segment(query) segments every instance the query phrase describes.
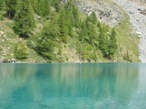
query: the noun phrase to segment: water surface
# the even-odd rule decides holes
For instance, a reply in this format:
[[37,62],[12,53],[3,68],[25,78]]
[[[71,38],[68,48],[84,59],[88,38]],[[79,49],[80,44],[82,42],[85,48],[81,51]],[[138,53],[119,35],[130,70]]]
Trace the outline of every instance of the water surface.
[[0,64],[0,109],[146,109],[146,64],[128,63],[85,63],[81,64],[75,63],[67,63],[61,64],[54,64]]

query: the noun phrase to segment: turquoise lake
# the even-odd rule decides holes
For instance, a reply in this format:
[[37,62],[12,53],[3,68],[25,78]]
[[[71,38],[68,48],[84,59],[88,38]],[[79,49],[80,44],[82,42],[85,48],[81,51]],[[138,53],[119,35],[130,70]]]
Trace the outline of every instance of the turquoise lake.
[[146,64],[139,63],[81,63],[83,64],[75,63],[53,63],[51,64],[0,64],[0,109],[146,109]]

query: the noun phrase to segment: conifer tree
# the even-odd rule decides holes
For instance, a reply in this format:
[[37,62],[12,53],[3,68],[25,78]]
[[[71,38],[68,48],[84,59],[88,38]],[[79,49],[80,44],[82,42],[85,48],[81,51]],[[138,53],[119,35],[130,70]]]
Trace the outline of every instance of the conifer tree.
[[101,50],[104,57],[107,57],[108,53],[108,38],[106,33],[107,31],[106,30],[106,26],[103,25],[103,27],[100,23],[99,26],[99,31],[100,29],[99,39],[99,49]]
[[78,27],[80,24],[79,14],[79,10],[76,5],[74,1],[75,0],[68,0],[65,6],[65,9],[70,11],[72,14],[71,13],[72,16],[72,20],[71,18],[73,25],[73,26]]
[[73,27],[73,16],[71,11],[67,10],[66,11],[66,18],[67,16],[66,20],[68,28],[68,35],[72,36],[72,35],[73,29],[72,31]]
[[87,34],[85,38],[90,44],[92,44],[93,47],[95,45],[97,48],[98,44],[98,37],[97,30],[98,32],[96,25],[91,21],[91,17],[89,16],[88,16],[85,21],[86,26],[87,30],[86,28]]
[[87,28],[85,20],[83,23],[82,21],[81,30],[79,36],[79,40],[82,41],[84,41],[84,38],[85,40],[88,35]]
[[73,0],[69,0],[68,2],[67,0],[67,4],[66,2],[64,8],[65,8],[66,14],[67,19],[66,20],[68,24],[68,34],[71,35],[73,26],[74,26],[73,23],[74,25],[74,20],[72,10],[72,2],[71,1]]
[[117,47],[116,34],[115,28],[113,28],[111,32],[110,39],[109,39],[108,52],[108,58],[111,59],[114,55],[116,53]]
[[50,4],[56,9],[57,13],[59,10],[60,1],[58,0],[50,0]]
[[36,50],[38,53],[39,54],[43,56],[45,58],[49,60],[47,61],[53,61],[54,59],[54,48],[56,44],[57,39],[58,41],[57,37],[58,38],[57,36],[59,35],[59,27],[56,15],[51,15],[50,21],[47,22],[43,28],[40,35],[39,35],[37,39]]
[[88,28],[88,29],[89,43],[93,46],[99,47],[98,46],[98,36],[96,26],[92,23],[90,21]]
[[48,16],[50,12],[50,4],[49,0],[38,0],[36,8],[36,13],[41,16],[44,17]]
[[4,7],[4,0],[0,0],[0,19],[2,19],[4,14],[5,14]]
[[[3,10],[4,6],[4,0],[0,0],[0,10],[1,11]],[[0,14],[2,13],[0,12]]]
[[14,17],[16,12],[17,6],[17,0],[5,0],[6,8],[6,13],[7,15],[10,19]]
[[59,19],[58,19],[60,30],[60,34],[62,38],[62,41],[65,43],[67,43],[68,39],[68,22],[66,21],[67,17],[66,12],[63,6],[61,9],[60,7],[59,15]]
[[90,16],[90,21],[95,24],[97,23],[97,18],[95,12],[93,11]]
[[31,5],[33,9],[33,11],[38,14],[39,13],[37,13],[39,8],[38,9],[39,0],[30,0]]
[[33,28],[34,28],[35,24],[33,13],[31,5],[29,1],[30,0],[24,0],[20,2],[19,1],[19,6],[14,19],[15,23],[14,27],[14,31],[21,37],[29,37]]
[[2,10],[4,2],[4,0],[0,0],[0,10]]

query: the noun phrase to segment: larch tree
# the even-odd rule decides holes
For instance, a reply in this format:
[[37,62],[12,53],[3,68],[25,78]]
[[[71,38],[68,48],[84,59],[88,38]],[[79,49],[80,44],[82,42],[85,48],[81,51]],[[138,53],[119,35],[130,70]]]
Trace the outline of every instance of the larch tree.
[[21,37],[29,37],[31,35],[31,31],[34,29],[35,25],[35,23],[33,11],[30,3],[29,0],[24,0],[20,2],[19,1],[19,6],[14,19],[15,23],[14,27],[14,31]]
[[59,40],[57,36],[59,35],[59,27],[57,19],[56,14],[53,13],[53,16],[52,14],[49,21],[47,21],[40,34],[38,35],[36,44],[37,46],[36,45],[36,49],[38,53],[39,54],[41,55],[45,58],[49,60],[47,61],[51,61],[50,62],[54,60],[54,47],[56,46],[57,40]]
[[60,8],[58,21],[60,29],[60,34],[63,42],[66,43],[67,43],[68,39],[68,22],[66,21],[67,17],[66,11],[65,10],[63,6],[62,8]]
[[117,46],[116,33],[115,28],[113,28],[111,32],[110,39],[109,39],[108,52],[108,58],[111,59],[113,57],[117,50]]
[[48,0],[37,0],[37,4],[35,5],[37,5],[35,11],[36,9],[36,13],[41,16],[44,17],[48,16],[50,12],[50,1]]
[[0,11],[2,9],[4,4],[4,0],[0,0]]
[[104,57],[107,57],[108,53],[108,37],[106,33],[108,32],[106,31],[106,29],[107,31],[106,26],[99,24],[99,32],[100,30],[99,39],[99,48],[101,51]]
[[11,19],[15,16],[15,15],[17,7],[17,0],[5,0],[6,10],[6,14],[10,20]]
[[95,12],[93,11],[90,16],[90,21],[95,24],[97,23],[97,18]]

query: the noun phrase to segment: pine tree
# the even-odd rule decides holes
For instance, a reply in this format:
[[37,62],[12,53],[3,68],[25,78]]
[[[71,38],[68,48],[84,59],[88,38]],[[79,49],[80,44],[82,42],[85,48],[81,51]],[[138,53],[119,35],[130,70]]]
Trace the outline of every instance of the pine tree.
[[74,26],[77,27],[80,25],[79,10],[74,3],[72,6],[73,19],[74,21]]
[[69,0],[68,2],[67,0],[67,4],[66,2],[64,6],[66,13],[66,17],[67,17],[66,21],[68,26],[68,33],[71,37],[72,36],[72,32],[73,24],[74,20],[73,22],[73,15],[71,5],[71,0]]
[[106,26],[99,24],[99,32],[100,30],[99,39],[99,49],[101,50],[104,57],[107,57],[108,53],[108,37],[106,33],[107,31],[106,30]]
[[4,0],[0,0],[0,19],[3,19],[5,13],[4,6]]
[[4,0],[0,0],[0,10],[2,10],[4,4]]
[[93,46],[99,47],[98,46],[98,36],[96,26],[92,23],[90,21],[88,28],[88,29],[89,43]]
[[78,27],[80,22],[78,21],[80,21],[79,16],[79,10],[76,5],[74,1],[75,0],[67,0],[67,2],[65,4],[65,10],[68,10],[70,13],[71,17],[71,21],[73,25],[73,26]]
[[36,5],[37,5],[35,10],[37,14],[43,17],[45,17],[49,15],[50,11],[50,4],[49,0],[36,0],[38,1]]
[[87,26],[85,20],[83,23],[82,21],[81,30],[79,36],[79,40],[81,41],[85,41],[83,40],[85,39],[88,37]]
[[63,6],[61,9],[60,7],[59,15],[59,19],[58,19],[60,30],[60,34],[63,42],[66,43],[67,43],[68,39],[68,22],[66,21],[67,17],[66,12]]
[[73,15],[71,11],[70,10],[66,10],[66,15],[67,19],[66,20],[68,28],[68,33],[71,37],[72,36],[73,30],[72,31],[73,27]]
[[116,32],[114,27],[111,32],[110,39],[109,39],[108,52],[108,58],[111,59],[113,57],[117,50],[117,45],[116,36]]
[[58,13],[59,10],[60,0],[50,0],[50,4],[55,8]]
[[21,37],[29,37],[31,33],[31,32],[33,29],[35,25],[35,22],[32,9],[31,5],[29,1],[30,0],[24,0],[20,2],[19,6],[14,19],[15,23],[14,27],[14,31]]
[[85,38],[88,42],[90,44],[93,46],[99,47],[98,46],[98,36],[97,32],[98,32],[96,25],[91,21],[91,17],[89,17],[91,16],[87,17],[85,21],[84,21],[86,25],[87,30],[86,28],[87,34]]
[[37,13],[39,8],[38,9],[39,0],[30,0],[31,5],[33,9],[33,11],[38,14],[39,13]]
[[90,21],[95,24],[97,23],[97,18],[95,12],[93,11],[90,16]]
[[51,61],[49,62],[53,61],[55,56],[54,55],[54,48],[56,45],[58,38],[57,36],[59,35],[59,27],[58,22],[56,18],[57,18],[55,14],[54,16],[54,12],[52,16],[51,14],[50,21],[47,22],[43,28],[40,35],[39,35],[37,39],[36,50],[38,53],[39,54],[43,56],[45,58],[49,60],[47,61]]
[[17,6],[17,0],[5,0],[6,8],[6,13],[7,15],[10,19],[14,17],[16,12]]

